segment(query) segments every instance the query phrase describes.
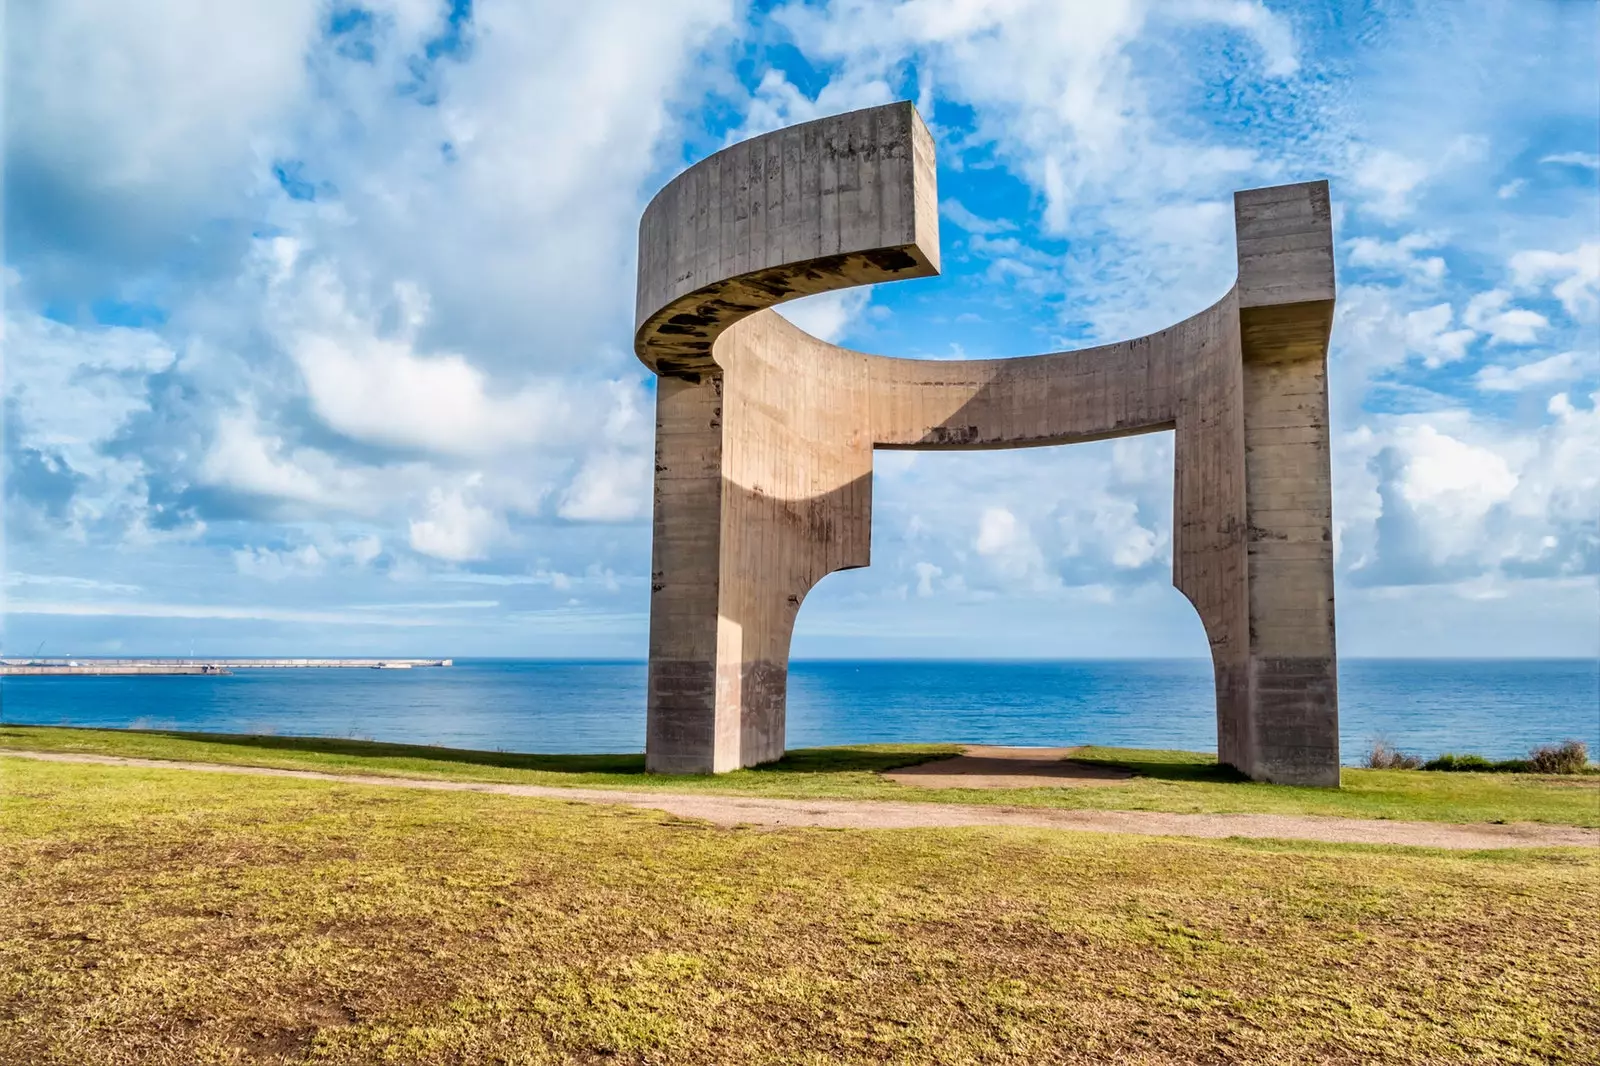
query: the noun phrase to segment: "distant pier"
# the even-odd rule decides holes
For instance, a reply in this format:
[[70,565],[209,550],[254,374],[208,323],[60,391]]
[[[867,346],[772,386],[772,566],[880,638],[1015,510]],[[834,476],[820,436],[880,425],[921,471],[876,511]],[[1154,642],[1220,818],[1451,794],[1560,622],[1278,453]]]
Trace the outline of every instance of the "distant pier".
[[225,675],[248,669],[342,668],[399,669],[452,666],[452,659],[429,659],[255,658],[241,659],[117,658],[47,659],[31,658],[27,659],[0,659],[0,676],[52,676]]

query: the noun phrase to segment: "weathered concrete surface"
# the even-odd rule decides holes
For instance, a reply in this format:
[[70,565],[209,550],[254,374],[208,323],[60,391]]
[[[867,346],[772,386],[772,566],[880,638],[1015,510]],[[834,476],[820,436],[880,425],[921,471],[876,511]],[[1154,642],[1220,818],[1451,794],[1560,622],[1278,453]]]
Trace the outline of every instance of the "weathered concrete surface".
[[1189,814],[1142,811],[1082,810],[960,805],[931,802],[798,799],[482,783],[318,772],[191,762],[3,750],[0,756],[47,761],[302,779],[363,786],[470,792],[581,803],[607,804],[662,811],[676,817],[698,819],[722,826],[750,825],[774,829],[819,828],[871,830],[921,828],[1010,827],[1212,839],[1249,838],[1473,850],[1536,847],[1600,847],[1600,830],[1535,823],[1467,824],[1373,820],[1319,816],[1240,814]]
[[746,315],[779,302],[852,285],[939,273],[933,139],[911,104],[901,102],[801,124],[735,144],[681,173],[654,197],[641,218],[638,268],[636,346],[641,359],[660,374],[676,374],[711,367],[713,343],[725,328]]
[[895,104],[794,127],[724,151],[681,174],[651,203],[642,222],[636,351],[659,375],[647,761],[653,771],[718,772],[777,759],[782,753],[788,649],[796,614],[809,588],[830,572],[869,564],[873,448],[978,449],[1062,444],[1175,429],[1174,583],[1196,607],[1211,645],[1216,677],[1219,757],[1256,779],[1337,786],[1338,762],[1325,362],[1334,296],[1327,185],[1319,182],[1238,193],[1239,282],[1214,305],[1154,335],[1090,349],[1014,359],[940,362],[885,358],[842,349],[811,337],[769,309],[795,296],[938,271],[936,198],[931,138],[909,104]]

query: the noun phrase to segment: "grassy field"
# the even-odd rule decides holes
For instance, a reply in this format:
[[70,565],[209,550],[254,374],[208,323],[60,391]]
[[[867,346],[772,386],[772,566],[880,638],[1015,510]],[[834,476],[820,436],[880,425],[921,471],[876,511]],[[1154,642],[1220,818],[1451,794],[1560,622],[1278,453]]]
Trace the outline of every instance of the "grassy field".
[[1,760],[0,782],[0,1061],[8,1064],[197,1063],[1093,1063],[1592,1062],[1600,1057],[1600,931],[1592,910],[1600,857],[1589,851],[1446,853],[1404,849],[1153,839],[1005,829],[757,832],[678,821],[657,813],[466,793],[430,793],[273,778],[239,779],[176,771]]
[[646,775],[641,755],[526,755],[333,739],[80,729],[0,725],[0,748],[72,752],[342,772],[560,786],[695,791],[801,798],[848,798],[1092,809],[1153,810],[1180,812],[1302,814],[1451,822],[1535,822],[1600,827],[1600,775],[1552,776],[1500,773],[1442,773],[1345,769],[1340,791],[1244,782],[1206,754],[1103,748],[1082,749],[1079,760],[1129,767],[1137,776],[1114,786],[1004,790],[911,788],[882,778],[881,771],[956,753],[953,745],[887,745],[801,750],[770,766],[713,777]]

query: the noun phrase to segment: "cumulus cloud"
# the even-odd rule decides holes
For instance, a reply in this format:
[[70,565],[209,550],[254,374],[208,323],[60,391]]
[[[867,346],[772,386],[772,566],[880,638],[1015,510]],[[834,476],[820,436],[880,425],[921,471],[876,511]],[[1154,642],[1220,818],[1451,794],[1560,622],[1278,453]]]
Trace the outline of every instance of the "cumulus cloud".
[[[385,337],[370,318],[356,315],[347,307],[338,283],[326,270],[314,270],[308,285],[295,291],[296,320],[285,326],[285,343],[304,378],[312,410],[332,429],[363,442],[462,456],[480,456],[569,437],[575,428],[562,386],[556,381],[496,383],[459,352],[419,353],[415,339],[427,316],[428,296],[413,284],[397,283],[394,294],[400,320],[395,332]],[[288,302],[275,295],[274,304]]]
[[1494,392],[1516,392],[1574,381],[1585,373],[1584,364],[1593,360],[1585,360],[1578,352],[1567,351],[1539,360],[1513,367],[1494,364],[1483,367],[1474,377],[1479,389]]
[[998,574],[1007,579],[1024,583],[1033,588],[1047,588],[1058,583],[1046,570],[1045,559],[1029,528],[1006,507],[990,506],[981,511],[973,546],[978,555],[988,560]]
[[863,316],[871,299],[871,288],[853,288],[806,297],[780,306],[777,310],[789,321],[819,339],[835,343],[840,341]]
[[481,475],[472,475],[460,487],[436,488],[429,493],[424,517],[409,522],[409,540],[411,548],[425,555],[450,562],[467,562],[486,558],[493,547],[509,535],[502,517],[475,498],[482,483]]
[[1502,587],[1507,578],[1592,575],[1600,561],[1600,539],[1594,530],[1600,475],[1600,427],[1592,395],[1581,408],[1565,393],[1557,393],[1549,402],[1550,421],[1531,433],[1517,433],[1461,409],[1376,419],[1376,425],[1343,441],[1347,463],[1357,455],[1366,457],[1365,477],[1346,482],[1335,492],[1342,505],[1345,557],[1356,583],[1410,585],[1481,580]]
[[[1445,303],[1407,313],[1404,320],[1404,335],[1408,350],[1422,355],[1426,366],[1433,367],[1459,360],[1466,355],[1467,346],[1478,336],[1474,328],[1450,329],[1455,315],[1450,304]],[[1474,322],[1472,326],[1481,328],[1480,323]]]
[[1528,309],[1510,306],[1511,294],[1497,289],[1475,295],[1468,303],[1462,318],[1469,328],[1489,334],[1491,344],[1529,345],[1537,342],[1541,330],[1549,326],[1549,321],[1544,315]]
[[1387,149],[1376,149],[1370,151],[1356,167],[1352,175],[1354,183],[1366,196],[1362,205],[1366,211],[1385,221],[1395,221],[1411,213],[1414,193],[1429,175],[1429,167],[1423,163]]
[[647,517],[650,512],[653,467],[647,455],[603,452],[589,457],[568,487],[558,510],[560,517],[573,521],[612,522],[631,521]]
[[1510,258],[1512,284],[1521,290],[1539,292],[1548,287],[1567,313],[1574,317],[1593,317],[1600,302],[1600,241],[1586,242],[1569,252],[1563,253],[1541,250],[1519,251]]
[[[266,167],[310,89],[305,62],[325,6],[317,0],[246,0],[221,6],[202,0],[175,0],[138,6],[91,0],[13,5],[7,20],[7,195],[20,210],[8,212],[12,240],[42,255],[60,251],[91,252],[91,261],[68,264],[58,256],[44,272],[116,280],[105,269],[162,270],[197,229],[237,219],[267,174]],[[29,277],[30,287],[47,279]]]
[[331,454],[312,448],[294,448],[262,425],[253,409],[245,408],[224,413],[218,418],[211,444],[198,468],[197,477],[204,484],[274,501],[309,505],[318,509],[366,513],[374,507],[370,483],[359,471],[342,464]]
[[[651,429],[621,320],[637,212],[673,121],[670,105],[696,54],[734,13],[726,0],[664,6],[614,0],[584,14],[480,4],[464,21],[437,5],[381,2],[348,19],[330,19],[325,4],[246,4],[221,15],[183,0],[131,15],[114,5],[71,0],[14,13],[10,37],[31,42],[8,70],[8,215],[29,222],[9,248],[7,424],[11,532],[97,526],[198,535],[208,518],[338,523],[353,515],[389,528],[397,545],[436,560],[466,559],[513,543],[506,530],[563,499],[565,516],[616,522],[640,517],[635,485],[607,500],[603,468],[637,472]],[[270,569],[258,542],[223,547]],[[95,318],[138,314],[150,326],[104,326]],[[49,304],[73,309],[59,321],[21,309]],[[105,263],[113,276],[60,266]],[[113,286],[110,300],[83,285]]]
[[[885,5],[846,0],[821,9],[792,3],[776,14],[808,55],[840,64],[829,84],[866,85],[890,77],[900,64],[916,63],[920,80],[975,109],[977,119],[971,143],[992,143],[1045,198],[1043,222],[1050,233],[1065,233],[1076,202],[1112,182],[1126,183],[1123,191],[1202,184],[1220,174],[1236,174],[1251,163],[1252,154],[1210,145],[1173,142],[1152,119],[1127,52],[1151,18],[1145,5],[1127,0],[1091,5],[1065,5],[1042,0],[1014,0],[993,6],[904,1]],[[1259,4],[1198,2],[1164,9],[1165,16],[1185,23],[1226,27],[1246,35],[1263,48],[1266,68],[1275,75],[1293,72],[1296,62],[1292,32],[1284,21]]]
[[1382,270],[1412,277],[1419,280],[1437,282],[1445,276],[1447,267],[1442,256],[1419,254],[1442,246],[1443,238],[1438,234],[1412,233],[1391,242],[1369,237],[1357,237],[1348,242],[1348,260],[1352,265]]

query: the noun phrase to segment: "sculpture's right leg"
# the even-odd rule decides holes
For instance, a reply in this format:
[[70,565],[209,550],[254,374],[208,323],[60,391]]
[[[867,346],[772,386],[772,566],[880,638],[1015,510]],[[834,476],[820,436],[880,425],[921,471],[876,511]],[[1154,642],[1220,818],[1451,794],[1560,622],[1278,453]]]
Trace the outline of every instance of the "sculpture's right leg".
[[646,765],[651,772],[707,773],[726,768],[717,766],[718,737],[731,729],[737,734],[738,723],[719,723],[716,693],[719,583],[722,517],[722,374],[716,369],[689,377],[659,376],[657,383],[657,414],[647,712]]

